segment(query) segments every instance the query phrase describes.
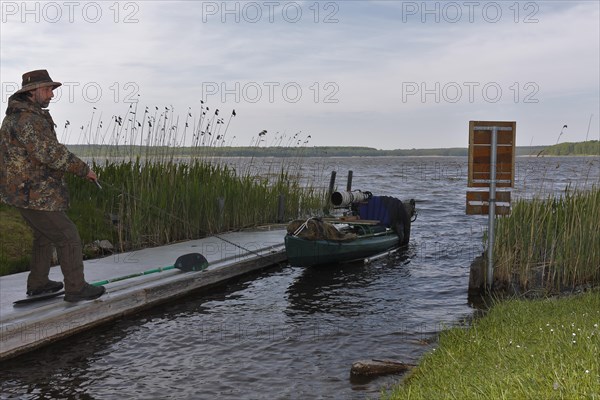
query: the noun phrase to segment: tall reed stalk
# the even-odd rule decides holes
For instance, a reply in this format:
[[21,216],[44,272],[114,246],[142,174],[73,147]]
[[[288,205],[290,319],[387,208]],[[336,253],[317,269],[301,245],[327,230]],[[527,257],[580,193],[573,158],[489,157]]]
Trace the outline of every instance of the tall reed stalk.
[[495,257],[495,279],[504,283],[517,284],[522,290],[543,289],[552,292],[569,289],[588,284],[600,284],[600,187],[594,185],[589,191],[580,191],[568,187],[560,197],[551,196],[529,200],[516,200],[510,217],[499,219],[496,226]]

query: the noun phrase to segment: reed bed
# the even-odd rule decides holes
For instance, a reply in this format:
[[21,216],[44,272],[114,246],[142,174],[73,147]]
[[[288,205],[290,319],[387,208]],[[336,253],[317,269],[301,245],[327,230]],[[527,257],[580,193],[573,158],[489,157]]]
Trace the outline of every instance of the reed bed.
[[[137,111],[137,105],[130,107],[126,118],[114,116],[105,123],[93,114],[88,124],[80,128],[82,144],[88,144],[86,158],[90,159],[103,187],[103,191],[79,178],[69,177],[68,182],[72,196],[70,215],[78,226],[84,243],[89,243],[95,240],[109,239],[120,251],[203,237],[207,235],[308,216],[323,207],[324,190],[307,185],[302,186],[297,164],[301,162],[303,149],[308,140],[295,136],[298,157],[277,164],[255,166],[261,162],[249,157],[247,164],[239,168],[229,166],[226,161],[216,156],[214,150],[232,143],[235,138],[227,134],[230,122],[236,115],[234,109],[227,120],[219,117],[219,110],[214,108],[209,116],[210,108],[202,103],[199,117],[193,118],[190,108],[185,119],[177,117],[172,108]],[[267,139],[267,130],[262,130],[251,141],[258,157]],[[280,197],[284,203],[284,214],[279,216]],[[65,125],[65,135],[69,126]]]
[[138,160],[125,162],[106,162],[102,165],[93,165],[104,187],[101,191],[88,182],[75,178],[69,180],[72,202],[70,214],[79,227],[83,241],[87,243],[100,239],[108,239],[117,244],[120,250],[163,244],[181,240],[198,238],[215,233],[277,222],[280,194],[285,200],[284,216],[295,218],[300,214],[307,215],[321,207],[322,194],[317,190],[300,187],[297,180],[283,172],[275,180],[259,179],[248,175],[239,177],[233,170],[224,165],[214,165],[201,160],[194,160],[190,163],[142,161]]
[[600,230],[598,226],[600,219],[600,187],[594,185],[591,190],[583,191],[567,187],[562,195],[558,197],[535,198],[530,200],[520,199],[515,202],[510,217],[498,219],[496,227],[496,239],[494,249],[495,281],[523,291],[534,290],[542,290],[547,293],[570,290],[587,285],[598,285],[600,281]]

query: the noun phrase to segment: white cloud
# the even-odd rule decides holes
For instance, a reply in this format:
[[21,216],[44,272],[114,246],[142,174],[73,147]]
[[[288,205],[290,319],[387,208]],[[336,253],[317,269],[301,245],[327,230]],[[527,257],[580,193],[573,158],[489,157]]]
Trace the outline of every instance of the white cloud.
[[[584,140],[590,113],[596,113],[591,132],[598,132],[599,84],[599,5],[595,2],[502,3],[502,19],[492,24],[493,8],[482,14],[484,8],[497,2],[482,3],[471,15],[465,3],[457,2],[462,13],[459,22],[447,22],[456,16],[446,3],[427,2],[429,13],[422,9],[424,2],[281,2],[272,9],[260,2],[152,2],[93,3],[102,6],[102,17],[95,23],[88,22],[92,14],[73,13],[73,23],[64,18],[57,22],[32,22],[31,15],[3,15],[0,44],[3,108],[6,104],[7,83],[19,83],[23,71],[46,67],[54,79],[66,82],[61,99],[52,105],[52,112],[60,126],[68,119],[75,128],[88,123],[94,106],[104,119],[128,113],[125,98],[140,98],[140,109],[173,106],[183,119],[189,107],[198,112],[202,97],[212,109],[219,108],[228,115],[235,108],[238,115],[231,124],[230,134],[238,136],[237,144],[249,144],[256,132],[303,132],[312,136],[311,145],[360,145],[387,148],[466,146],[466,128],[469,119],[515,119],[519,124],[518,144],[553,143],[539,132],[551,132],[568,122],[573,140]],[[68,142],[78,142],[77,129],[72,130]],[[297,9],[303,11],[300,19],[293,23]],[[255,5],[262,5],[260,19]],[[498,87],[502,92],[498,99],[494,91]],[[81,2],[81,9],[93,2]],[[19,6],[21,2],[3,2]]]

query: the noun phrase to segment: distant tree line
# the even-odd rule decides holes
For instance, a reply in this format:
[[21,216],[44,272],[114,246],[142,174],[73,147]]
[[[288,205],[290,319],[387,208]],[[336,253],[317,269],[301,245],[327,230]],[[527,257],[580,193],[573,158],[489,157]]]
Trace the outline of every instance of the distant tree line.
[[[403,149],[387,150],[381,150],[369,147],[343,146],[297,147],[260,147],[256,146],[244,147],[196,147],[136,146],[86,145],[67,145],[73,152],[83,157],[115,157],[160,156],[189,157],[193,156],[208,157],[334,157],[366,157],[389,156],[468,156],[468,148]],[[577,143],[563,143],[551,146],[516,146],[516,156],[523,156],[550,155],[554,156],[573,155],[600,155],[600,144],[597,140]]]
[[410,149],[383,150],[367,147],[339,146],[301,147],[259,147],[255,146],[247,147],[173,147],[157,146],[153,147],[143,146],[82,145],[68,145],[72,152],[84,157],[93,157],[108,156],[113,157],[170,155],[178,157],[199,156],[209,157],[213,156],[218,157],[296,157],[300,156],[307,157],[366,157],[389,156],[467,156],[467,148]]
[[600,155],[600,141],[592,140],[593,141],[577,142],[569,142],[561,143],[548,147],[544,150],[542,154],[545,155],[564,156],[569,155]]

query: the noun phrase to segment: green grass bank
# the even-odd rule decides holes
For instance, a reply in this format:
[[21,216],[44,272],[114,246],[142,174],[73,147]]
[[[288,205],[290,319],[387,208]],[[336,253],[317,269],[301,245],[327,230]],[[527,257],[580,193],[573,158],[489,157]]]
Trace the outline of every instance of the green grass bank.
[[396,400],[423,399],[490,399],[600,399],[600,291],[596,290],[573,296],[535,300],[508,300],[494,305],[486,316],[476,320],[467,328],[457,327],[443,331],[434,350],[425,355],[418,366],[396,388],[383,394],[383,398]]
[[31,232],[16,209],[0,203],[0,276],[29,270],[29,262],[31,251],[31,246],[33,237]]

